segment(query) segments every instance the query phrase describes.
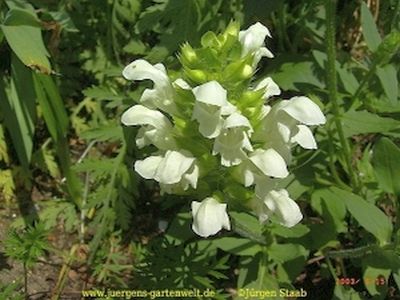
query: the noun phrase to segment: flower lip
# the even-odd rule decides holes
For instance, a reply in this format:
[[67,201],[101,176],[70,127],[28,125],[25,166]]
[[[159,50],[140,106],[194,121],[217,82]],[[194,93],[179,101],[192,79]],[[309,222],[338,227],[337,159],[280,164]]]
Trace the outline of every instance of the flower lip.
[[262,149],[256,149],[249,157],[250,160],[264,175],[279,178],[284,178],[288,176],[288,171],[286,167],[286,162],[278,152],[271,148],[266,150]]
[[193,87],[193,92],[197,101],[207,104],[213,105],[221,107],[226,105],[227,103],[227,91],[216,81],[210,81],[194,88]]
[[226,211],[228,205],[224,203],[219,203],[215,198],[211,197],[207,197],[201,202],[193,201],[191,205],[192,210],[193,220],[192,228],[195,233],[203,237],[214,235],[224,228],[230,230],[231,226],[230,225],[229,217]]
[[284,111],[288,114],[293,118],[302,123],[308,125],[318,125],[325,124],[326,119],[319,107],[313,101],[308,98],[304,96],[297,96],[292,98],[289,100],[285,100],[280,103],[280,109]]

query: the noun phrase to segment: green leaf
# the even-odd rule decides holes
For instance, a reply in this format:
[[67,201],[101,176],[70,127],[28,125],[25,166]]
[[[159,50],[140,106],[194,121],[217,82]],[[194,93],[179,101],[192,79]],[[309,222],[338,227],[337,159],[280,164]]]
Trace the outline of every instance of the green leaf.
[[266,238],[262,234],[262,227],[260,223],[257,218],[246,213],[230,212],[230,215],[233,227],[233,230],[242,236],[262,244],[266,244]]
[[301,256],[301,257],[305,257],[307,256],[309,251],[305,249],[302,245],[286,243],[287,244],[273,244],[267,248],[267,252],[270,258],[277,262],[282,263],[284,263],[295,259]]
[[315,63],[308,61],[290,62],[289,58],[286,58],[286,61],[282,63],[278,70],[274,71],[274,74],[271,76],[276,83],[284,90],[290,90],[301,91],[304,85],[312,85],[320,88],[324,88],[324,83],[315,75],[314,69]]
[[342,299],[349,300],[360,300],[362,299],[358,293],[354,290],[352,288],[346,287],[342,285],[336,285],[335,289],[334,290],[334,294],[332,298],[332,300],[344,300]]
[[377,66],[376,73],[380,81],[384,91],[388,98],[391,102],[396,103],[398,102],[398,88],[397,71],[394,65],[390,64],[388,64],[382,67],[378,67]]
[[33,141],[36,119],[36,110],[35,97],[31,72],[13,55],[11,63],[11,82],[9,91],[7,96],[1,80],[0,82],[0,107],[4,114],[5,124],[9,132],[19,160],[24,169],[28,170],[32,154],[33,146]]
[[[385,299],[388,289],[387,283],[389,275],[390,275],[391,271],[386,269],[372,268],[374,267],[367,266],[364,272],[363,277],[364,284],[369,293],[373,296],[381,296],[378,298],[373,298],[376,299]],[[383,279],[385,283],[380,284],[380,280],[381,280]]]
[[383,190],[389,193],[400,195],[400,152],[400,148],[393,143],[390,139],[384,137],[378,141],[373,149],[373,153],[372,162],[378,183]]
[[363,0],[361,3],[361,20],[362,32],[365,40],[369,49],[373,52],[377,49],[382,40],[382,39],[379,33],[373,17],[367,5]]
[[334,223],[335,231],[338,233],[347,231],[344,220],[346,213],[346,207],[343,201],[337,201],[337,197],[331,189],[322,189],[316,191],[312,194],[312,198],[311,203],[313,208],[323,217],[324,217],[324,221]]
[[359,196],[347,191],[335,187],[331,187],[331,191],[336,195],[337,201],[342,201],[345,203],[348,210],[351,214],[364,229],[371,233],[378,239],[381,244],[385,244],[390,242],[392,231],[393,230],[391,221],[379,208],[372,204],[367,202]]
[[13,8],[8,11],[4,21],[2,25],[13,26],[24,25],[36,27],[40,28],[42,27],[41,22],[34,13],[29,10],[25,9],[15,8]]
[[35,88],[37,95],[38,100],[48,129],[52,137],[56,143],[60,140],[66,137],[69,122],[65,106],[61,98],[57,87],[54,82],[52,77],[42,74],[34,74],[34,78]]
[[51,74],[51,67],[48,58],[49,54],[46,49],[42,39],[41,30],[37,26],[38,18],[28,10],[16,9],[11,9],[7,16],[6,22],[0,26],[8,43],[12,50],[25,65],[33,69],[46,74]]
[[400,121],[391,118],[381,117],[375,114],[365,111],[349,111],[344,114],[342,119],[344,132],[346,137],[350,137],[354,135],[360,134],[373,133],[383,133],[390,134],[393,132],[400,130]]
[[227,252],[233,253],[233,254],[241,256],[253,256],[259,252],[261,251],[261,245],[257,244],[250,240],[240,238],[230,237],[224,237],[222,238],[213,240],[213,244],[217,247]]

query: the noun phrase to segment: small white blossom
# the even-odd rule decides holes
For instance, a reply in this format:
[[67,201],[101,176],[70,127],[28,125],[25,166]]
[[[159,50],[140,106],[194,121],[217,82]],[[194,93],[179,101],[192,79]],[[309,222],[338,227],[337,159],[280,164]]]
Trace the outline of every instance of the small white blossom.
[[215,140],[212,154],[215,155],[219,153],[221,156],[221,164],[228,167],[240,164],[246,157],[246,154],[244,150],[253,151],[253,149],[249,138],[253,130],[247,118],[238,113],[232,113],[225,121],[222,130],[220,134]]
[[192,228],[195,233],[203,237],[207,237],[211,235],[215,235],[217,233],[223,228],[230,230],[231,227],[229,217],[226,211],[227,204],[220,203],[215,199],[211,197],[207,197],[201,202],[193,201],[191,205],[192,210],[193,220]]
[[129,80],[142,80],[149,79],[153,81],[154,85],[154,89],[146,89],[141,96],[140,101],[142,104],[150,108],[158,108],[170,114],[176,114],[177,110],[174,102],[175,92],[173,88],[166,72],[165,67],[161,64],[152,65],[145,60],[139,59],[134,61],[125,67],[122,73],[125,78]]
[[264,90],[264,94],[263,96],[265,100],[273,96],[277,96],[281,94],[281,91],[279,87],[273,80],[271,77],[267,77],[260,81],[255,88],[256,91],[259,90],[263,89]]
[[237,109],[227,101],[227,91],[216,81],[211,81],[194,88],[193,91],[196,101],[194,106],[192,118],[199,122],[199,130],[202,135],[208,138],[214,138],[219,135],[224,121],[221,115],[228,115],[234,112]]
[[262,141],[265,143],[265,147],[269,147],[273,148],[283,156],[288,164],[291,158],[290,149],[291,145],[297,143],[302,147],[306,149],[316,149],[317,145],[315,140],[311,131],[306,125],[320,125],[326,122],[325,117],[318,106],[311,99],[303,97],[294,97],[289,100],[282,100],[269,111],[264,117],[262,124],[255,134],[255,140]]
[[191,186],[196,189],[199,172],[196,160],[191,154],[186,151],[174,151],[168,150],[164,156],[160,155],[147,157],[144,160],[136,161],[135,166],[135,171],[145,179],[153,179],[162,184],[168,189],[169,185],[180,185],[184,191],[191,185]]
[[[271,190],[268,188],[262,187],[260,188],[261,183],[258,183],[256,190],[256,197],[252,201],[251,206],[252,204],[253,209],[258,216],[260,221],[264,222],[272,216],[282,225],[286,227],[292,227],[299,223],[303,217],[299,207],[295,201],[290,198],[288,193],[285,189]],[[268,187],[268,184],[264,185]]]
[[139,148],[142,148],[147,145],[152,144],[156,146],[157,148],[166,150],[171,149],[176,147],[171,131],[172,131],[172,125],[166,116],[157,110],[153,110],[141,105],[135,105],[124,112],[121,118],[121,122],[125,125],[129,126],[142,125],[138,132],[136,139],[136,143]]
[[239,40],[242,45],[242,57],[243,57],[249,54],[254,54],[253,67],[257,65],[261,58],[265,56],[270,58],[274,57],[272,53],[264,45],[264,41],[267,36],[272,37],[267,27],[258,22],[252,25],[246,30],[239,32]]

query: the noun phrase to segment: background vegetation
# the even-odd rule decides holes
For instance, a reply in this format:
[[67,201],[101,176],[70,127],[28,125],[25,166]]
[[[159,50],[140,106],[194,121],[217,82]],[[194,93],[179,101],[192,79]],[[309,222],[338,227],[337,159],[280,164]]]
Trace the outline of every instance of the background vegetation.
[[[219,300],[235,296],[238,288],[275,289],[279,287],[305,289],[310,299],[399,299],[400,275],[400,202],[400,137],[399,58],[400,2],[396,0],[311,1],[197,0],[4,0],[0,4],[0,156],[1,251],[5,254],[0,256],[0,299],[21,299],[28,295],[33,299],[57,299],[61,296],[91,288],[210,288],[217,291]],[[160,196],[156,184],[141,180],[132,170],[133,161],[144,156],[134,146],[135,129],[121,127],[120,114],[140,97],[144,85],[137,86],[124,80],[121,75],[122,67],[137,58],[143,58],[153,63],[163,62],[170,70],[178,67],[177,51],[185,40],[196,47],[205,31],[221,31],[234,18],[246,28],[257,20],[267,25],[274,36],[267,46],[275,53],[276,59],[266,61],[258,71],[259,77],[270,75],[284,91],[284,97],[305,94],[321,105],[329,123],[317,131],[318,150],[311,153],[298,152],[286,188],[301,206],[305,219],[291,230],[274,224],[260,225],[254,216],[239,212],[232,216],[235,220],[234,231],[220,234],[210,239],[198,239],[190,229],[189,202],[180,196]],[[33,284],[47,271],[54,280],[41,290]]]

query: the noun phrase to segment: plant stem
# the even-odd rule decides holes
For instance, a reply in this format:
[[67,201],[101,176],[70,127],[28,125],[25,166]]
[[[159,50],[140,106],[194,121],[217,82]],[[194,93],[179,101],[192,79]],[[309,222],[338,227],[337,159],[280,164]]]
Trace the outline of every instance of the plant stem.
[[27,300],[29,299],[28,290],[28,273],[26,263],[23,263],[24,277],[24,287],[25,299]]
[[329,99],[332,104],[332,108],[334,116],[334,122],[338,133],[341,146],[342,147],[346,165],[352,187],[356,190],[358,189],[357,177],[352,166],[351,151],[348,141],[345,137],[343,127],[341,121],[341,110],[338,102],[337,91],[337,82],[335,62],[336,62],[336,44],[335,39],[336,29],[335,24],[336,4],[336,0],[325,0],[326,16],[326,41],[327,63],[327,83],[329,95]]

